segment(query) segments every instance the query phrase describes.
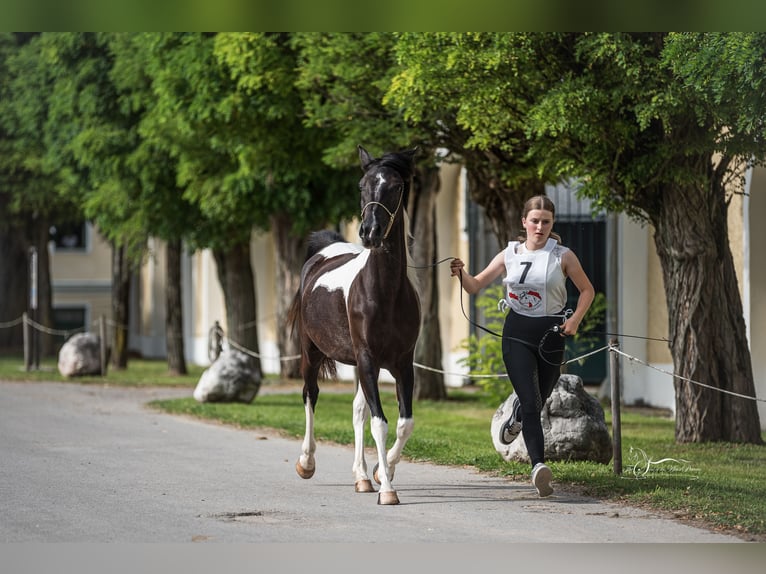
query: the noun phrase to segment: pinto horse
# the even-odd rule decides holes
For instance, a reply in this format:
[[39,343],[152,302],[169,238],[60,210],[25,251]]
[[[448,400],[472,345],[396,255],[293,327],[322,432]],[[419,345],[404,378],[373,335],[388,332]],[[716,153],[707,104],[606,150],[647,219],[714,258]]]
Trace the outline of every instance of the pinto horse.
[[[306,429],[296,470],[303,479],[311,478],[315,471],[314,413],[319,392],[318,377],[336,376],[335,362],[356,366],[359,379],[353,403],[353,424],[355,439],[355,454],[352,468],[356,492],[375,492],[368,474],[364,453],[363,429],[371,414],[370,429],[376,446],[378,461],[372,475],[379,484],[378,504],[392,505],[400,503],[392,483],[395,466],[413,429],[412,409],[414,378],[414,350],[420,327],[420,303],[413,276],[408,275],[408,223],[405,209],[414,167],[414,150],[387,154],[375,159],[360,145],[359,158],[364,173],[359,185],[361,193],[361,246],[347,242],[339,234],[329,231],[313,233],[310,238],[307,257],[302,270],[300,287],[289,313],[289,322],[299,329]],[[386,452],[388,424],[381,405],[378,381],[381,368],[387,369],[395,379],[399,411],[395,444]]]

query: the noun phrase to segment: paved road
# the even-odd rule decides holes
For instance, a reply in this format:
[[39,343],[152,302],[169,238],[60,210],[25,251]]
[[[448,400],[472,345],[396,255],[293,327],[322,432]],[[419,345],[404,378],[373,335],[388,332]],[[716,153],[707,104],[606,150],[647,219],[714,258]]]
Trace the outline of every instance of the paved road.
[[376,494],[354,494],[351,476],[352,449],[319,443],[317,472],[312,480],[300,480],[293,468],[299,452],[299,441],[282,438],[271,432],[242,430],[161,413],[146,407],[148,400],[187,395],[191,392],[168,389],[133,389],[52,383],[0,383],[0,542],[120,542],[133,543],[234,542],[459,543],[538,542],[737,542],[741,539],[704,530],[641,510],[603,503],[558,488],[553,498],[538,499],[530,486],[461,469],[406,462],[397,467],[395,484],[402,504],[396,506],[378,507]]

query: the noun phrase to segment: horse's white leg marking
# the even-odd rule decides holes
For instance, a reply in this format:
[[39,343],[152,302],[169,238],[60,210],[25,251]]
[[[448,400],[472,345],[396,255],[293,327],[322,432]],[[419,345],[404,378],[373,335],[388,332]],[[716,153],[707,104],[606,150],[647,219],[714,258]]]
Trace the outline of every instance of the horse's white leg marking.
[[371,432],[376,444],[378,459],[378,467],[377,471],[380,484],[380,492],[394,492],[390,477],[386,455],[386,441],[388,430],[388,424],[381,417],[372,417],[371,422]]
[[364,453],[364,428],[370,412],[368,405],[360,384],[357,389],[353,402],[353,425],[355,441],[354,461],[352,467],[352,471],[354,478],[356,492],[374,492],[372,485],[367,472],[367,466]]
[[396,435],[397,437],[395,443],[389,451],[387,456],[387,460],[389,465],[390,477],[393,480],[396,465],[400,461],[403,449],[405,445],[412,433],[414,428],[414,420],[411,418],[403,418],[399,417],[397,424]]
[[305,478],[311,478],[315,470],[315,459],[314,454],[316,449],[316,445],[314,437],[314,413],[309,400],[305,403],[306,422],[306,426],[304,438],[301,449],[301,454],[299,458],[299,465],[305,471],[302,473],[298,470],[299,475]]

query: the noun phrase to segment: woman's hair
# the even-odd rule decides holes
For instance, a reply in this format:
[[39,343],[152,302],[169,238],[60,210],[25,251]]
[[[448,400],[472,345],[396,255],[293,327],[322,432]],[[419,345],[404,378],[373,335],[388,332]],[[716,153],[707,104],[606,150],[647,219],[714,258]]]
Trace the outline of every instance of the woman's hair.
[[[549,197],[544,195],[536,195],[527,200],[522,211],[522,216],[524,219],[531,210],[543,210],[551,212],[555,220],[555,205]],[[554,239],[560,244],[562,243],[561,237],[551,230],[550,237]],[[526,230],[522,228],[521,232],[518,238],[519,241],[526,241]]]

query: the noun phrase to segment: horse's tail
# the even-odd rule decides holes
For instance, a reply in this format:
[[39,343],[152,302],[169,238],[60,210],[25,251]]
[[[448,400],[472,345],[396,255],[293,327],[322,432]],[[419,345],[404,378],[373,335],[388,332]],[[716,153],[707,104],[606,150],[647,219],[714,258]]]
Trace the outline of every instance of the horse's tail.
[[[301,311],[300,307],[301,297],[300,289],[296,293],[288,310],[287,317],[287,325],[290,331],[290,336],[293,337],[295,333],[296,326],[301,322]],[[298,348],[301,349],[300,336],[298,339]]]
[[314,255],[330,244],[340,242],[346,242],[345,238],[339,233],[333,230],[323,230],[310,233],[308,241],[306,260],[310,259]]

